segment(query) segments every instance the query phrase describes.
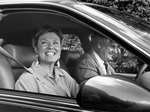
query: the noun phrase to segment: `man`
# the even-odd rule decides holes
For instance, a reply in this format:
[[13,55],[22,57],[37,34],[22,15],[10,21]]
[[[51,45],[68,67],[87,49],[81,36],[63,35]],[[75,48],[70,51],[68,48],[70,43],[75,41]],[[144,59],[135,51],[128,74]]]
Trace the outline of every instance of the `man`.
[[101,36],[97,34],[91,34],[89,37],[89,38],[91,45],[92,49],[87,53],[85,54],[81,57],[80,58],[77,63],[74,70],[74,78],[79,84],[83,81],[95,76],[102,75],[106,75],[115,73],[114,69],[108,64],[108,61],[112,60],[112,55],[113,57],[114,52],[116,52],[116,48],[117,44],[111,40],[101,35]]
[[[96,34],[92,34],[89,36],[89,40],[92,48],[91,49],[91,50],[79,58],[78,62],[76,64],[74,71],[74,77],[73,77],[76,81],[76,82],[80,84],[83,81],[95,76],[102,75],[106,75],[117,74],[114,70],[108,63],[108,61],[112,60],[113,54],[116,53],[117,49],[116,50],[117,44],[111,40],[107,38],[102,35]],[[136,81],[143,85],[149,89],[150,89],[150,83],[149,78],[150,80],[150,70],[149,72],[145,72],[138,77],[135,81]],[[106,64],[104,63],[107,63],[107,67],[105,66]]]

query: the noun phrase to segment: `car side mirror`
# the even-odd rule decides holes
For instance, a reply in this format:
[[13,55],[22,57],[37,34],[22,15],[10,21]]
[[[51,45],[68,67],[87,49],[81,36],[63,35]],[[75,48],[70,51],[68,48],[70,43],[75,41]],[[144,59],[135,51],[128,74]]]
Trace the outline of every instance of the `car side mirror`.
[[117,111],[122,112],[137,111],[135,112],[142,111],[150,111],[150,90],[145,87],[141,85],[137,82],[122,76],[114,75],[109,76],[104,75],[106,76],[97,76],[90,79],[81,83],[79,93],[78,91],[77,98],[77,102],[81,107],[89,109],[93,109],[107,111]]

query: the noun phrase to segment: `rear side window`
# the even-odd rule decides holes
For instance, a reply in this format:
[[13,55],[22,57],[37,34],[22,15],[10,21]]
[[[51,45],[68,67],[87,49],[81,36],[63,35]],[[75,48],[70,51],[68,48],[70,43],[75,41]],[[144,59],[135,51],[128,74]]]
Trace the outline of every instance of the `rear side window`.
[[84,50],[83,50],[81,42],[78,36],[74,34],[64,34],[64,36],[62,48],[64,50],[71,51],[75,51],[80,53],[80,55],[83,55],[84,54]]

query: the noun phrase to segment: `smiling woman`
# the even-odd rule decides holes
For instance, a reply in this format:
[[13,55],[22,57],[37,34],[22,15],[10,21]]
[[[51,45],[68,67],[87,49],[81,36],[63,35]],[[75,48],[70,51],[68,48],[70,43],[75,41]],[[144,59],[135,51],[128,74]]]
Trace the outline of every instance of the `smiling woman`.
[[[78,91],[78,85],[75,81],[67,72],[62,69],[53,65],[59,60],[61,51],[61,45],[63,36],[60,30],[56,28],[48,26],[43,26],[43,27],[39,29],[35,36],[33,40],[33,46],[37,55],[37,56],[36,60],[32,63],[31,68],[34,72],[34,73],[38,75],[39,76],[37,79],[36,75],[32,74],[28,72],[24,72],[20,77],[16,83],[15,85],[15,89],[18,90],[22,90],[26,91],[42,93],[49,94],[57,95],[61,96],[76,97],[76,95]],[[44,82],[41,81],[41,79],[44,79]]]

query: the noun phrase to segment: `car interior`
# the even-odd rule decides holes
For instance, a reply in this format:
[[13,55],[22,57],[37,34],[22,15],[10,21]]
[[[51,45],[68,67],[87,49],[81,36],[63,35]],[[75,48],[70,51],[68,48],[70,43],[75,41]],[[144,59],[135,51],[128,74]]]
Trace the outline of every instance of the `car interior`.
[[[0,36],[3,41],[1,44],[2,47],[14,58],[26,67],[30,67],[34,59],[35,61],[35,55],[36,55],[32,47],[32,43],[31,40],[37,30],[44,25],[47,24],[54,26],[58,28],[62,31],[63,34],[73,34],[78,36],[82,44],[82,41],[86,41],[87,44],[83,44],[82,46],[85,52],[90,48],[88,44],[87,34],[88,36],[90,32],[90,31],[84,24],[76,20],[76,19],[64,14],[51,12],[47,12],[41,11],[37,12],[33,11],[16,11],[15,13],[11,13],[5,16],[4,15],[2,19],[0,22]],[[0,88],[10,89],[14,89],[14,85],[17,80],[21,74],[25,71],[25,69],[17,63],[10,59],[2,55],[0,55]],[[60,67],[67,71],[71,76],[72,74],[75,63],[80,56],[81,56],[80,52],[76,51],[62,50],[61,55],[61,57],[59,61],[60,65]]]
[[[2,12],[0,24],[0,39],[4,40],[2,41],[1,42],[1,46],[14,58],[26,67],[30,67],[31,64],[34,59],[35,61],[35,55],[36,55],[32,47],[32,38],[38,29],[44,25],[51,25],[60,29],[64,35],[73,35],[71,34],[76,35],[79,39],[81,43],[84,53],[86,53],[90,48],[90,44],[88,38],[89,35],[95,31],[95,30],[86,24],[79,20],[69,15],[62,13],[54,11],[41,11],[37,10],[37,11],[29,9],[30,10],[9,10]],[[0,57],[0,88],[10,89],[14,89],[14,85],[16,81],[19,77],[25,70],[24,68],[17,63],[5,57],[1,54]],[[74,50],[69,50],[63,49],[61,53],[61,57],[59,61],[60,63],[60,67],[61,67],[65,70],[72,76],[74,74],[72,73],[76,62],[81,55],[80,51]],[[131,78],[135,77],[135,73],[134,76],[130,75]],[[71,38],[69,41],[71,42]]]

